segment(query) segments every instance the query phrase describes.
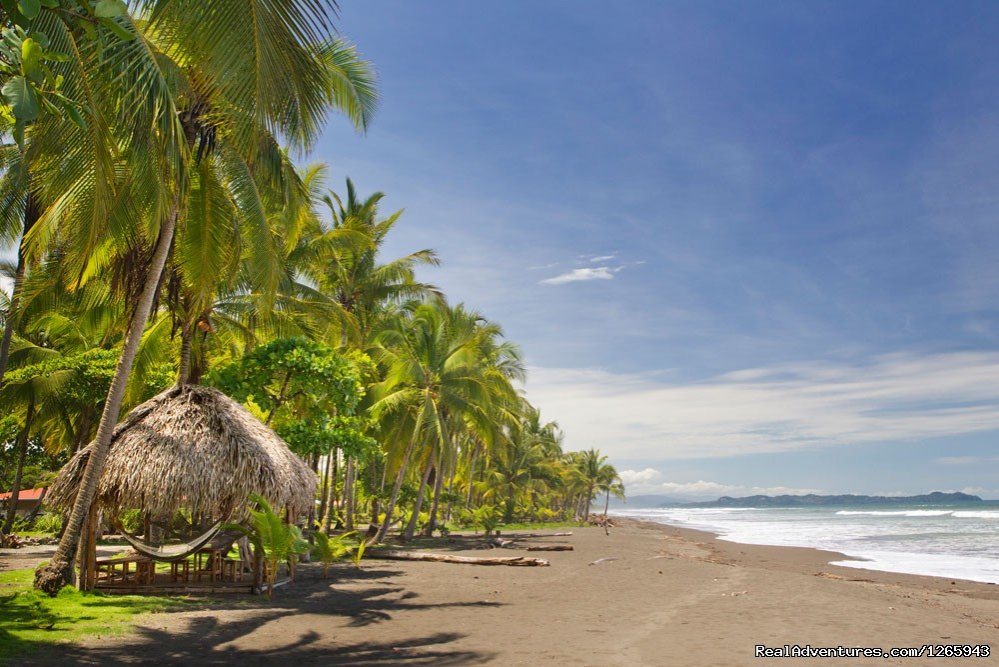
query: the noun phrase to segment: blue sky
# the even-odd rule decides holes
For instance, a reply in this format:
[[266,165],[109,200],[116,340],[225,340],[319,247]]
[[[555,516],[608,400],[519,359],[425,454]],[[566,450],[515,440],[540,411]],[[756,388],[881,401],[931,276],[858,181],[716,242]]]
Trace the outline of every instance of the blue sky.
[[791,490],[885,494],[964,489],[999,498],[999,224],[999,40],[999,4],[984,2],[560,2],[539,0],[492,3],[341,0],[340,27],[379,69],[384,101],[366,137],[358,137],[342,122],[333,122],[313,157],[330,163],[334,188],[349,174],[362,192],[386,191],[385,210],[407,209],[386,252],[393,255],[433,246],[445,263],[421,276],[494,319],[523,347],[531,370],[527,396],[565,429],[568,449],[599,447],[622,472],[631,493],[662,493],[687,499]]
[[340,27],[380,69],[384,101],[367,137],[356,137],[341,123],[333,124],[316,156],[331,162],[335,182],[350,174],[362,191],[385,190],[387,209],[407,208],[389,253],[434,246],[445,264],[423,276],[497,321],[523,346],[532,372],[527,395],[565,428],[569,448],[600,447],[625,474],[631,493],[661,493],[690,498],[786,489],[878,494],[967,489],[999,497],[999,337],[999,224],[999,104],[999,6],[991,3],[864,3],[594,2],[422,3],[343,0]]

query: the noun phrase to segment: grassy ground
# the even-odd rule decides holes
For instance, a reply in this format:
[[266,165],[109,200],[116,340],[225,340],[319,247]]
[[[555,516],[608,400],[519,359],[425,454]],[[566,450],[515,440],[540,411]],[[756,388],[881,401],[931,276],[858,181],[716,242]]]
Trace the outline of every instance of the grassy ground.
[[141,613],[159,611],[182,604],[182,600],[174,598],[131,596],[105,596],[100,594],[82,593],[71,587],[64,588],[56,598],[50,598],[31,589],[33,569],[0,571],[0,665],[12,664],[16,659],[59,643],[79,641],[84,638],[120,635],[131,631],[133,618]]
[[585,524],[581,522],[537,522],[533,523],[517,523],[501,524],[498,528],[501,532],[534,530],[557,530],[583,527]]

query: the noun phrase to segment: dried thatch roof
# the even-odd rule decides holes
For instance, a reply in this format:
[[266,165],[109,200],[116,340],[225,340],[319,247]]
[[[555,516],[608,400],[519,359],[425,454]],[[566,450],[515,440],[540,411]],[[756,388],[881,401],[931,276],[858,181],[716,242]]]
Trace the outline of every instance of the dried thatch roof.
[[[98,506],[113,513],[138,507],[158,516],[170,515],[183,506],[198,514],[217,515],[231,510],[238,515],[246,505],[249,493],[258,492],[276,508],[287,507],[303,512],[312,505],[317,481],[315,474],[277,435],[239,404],[215,389],[201,386],[186,385],[169,389],[137,407],[116,427],[96,495]],[[49,492],[49,504],[64,509],[71,508],[91,451],[91,445],[78,452],[64,467]]]

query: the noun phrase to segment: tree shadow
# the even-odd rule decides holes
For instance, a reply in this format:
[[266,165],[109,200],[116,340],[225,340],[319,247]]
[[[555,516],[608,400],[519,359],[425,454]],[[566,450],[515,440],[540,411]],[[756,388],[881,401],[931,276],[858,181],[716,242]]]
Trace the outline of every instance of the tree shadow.
[[420,602],[420,595],[392,582],[399,571],[385,568],[356,568],[346,565],[334,566],[329,579],[322,579],[320,565],[300,565],[294,584],[276,590],[270,601],[265,597],[194,598],[198,615],[164,630],[163,616],[191,611],[191,605],[182,605],[149,616],[135,634],[99,647],[63,646],[34,648],[30,658],[16,664],[28,665],[70,664],[119,665],[142,664],[175,665],[257,665],[276,663],[358,665],[467,665],[488,663],[496,654],[457,649],[447,646],[467,635],[451,632],[421,633],[400,640],[345,643],[337,637],[337,628],[360,628],[389,622],[395,614],[453,607],[473,609],[504,606],[498,602],[486,601]]

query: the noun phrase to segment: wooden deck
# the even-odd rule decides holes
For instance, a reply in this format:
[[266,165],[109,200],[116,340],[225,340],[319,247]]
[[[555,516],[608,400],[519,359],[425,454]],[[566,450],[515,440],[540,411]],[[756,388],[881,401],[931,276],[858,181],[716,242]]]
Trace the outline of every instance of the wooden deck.
[[251,594],[256,591],[250,579],[239,582],[212,581],[196,582],[175,581],[169,573],[156,573],[150,582],[144,583],[98,580],[96,584],[96,589],[103,592],[119,594],[140,594],[144,595],[155,594]]

